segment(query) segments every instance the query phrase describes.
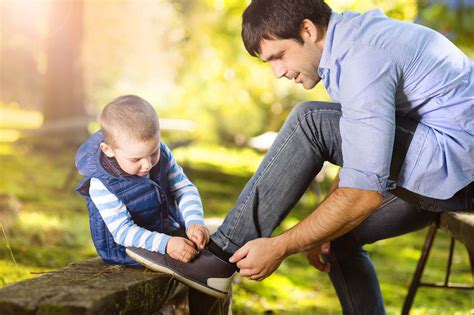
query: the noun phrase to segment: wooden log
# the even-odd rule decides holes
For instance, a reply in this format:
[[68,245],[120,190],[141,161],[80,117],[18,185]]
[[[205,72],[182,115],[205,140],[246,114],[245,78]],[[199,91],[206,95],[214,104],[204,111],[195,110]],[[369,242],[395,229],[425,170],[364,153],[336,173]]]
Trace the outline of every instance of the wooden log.
[[55,272],[49,273],[39,277],[15,283],[0,289],[0,315],[43,314],[155,314],[170,300],[177,294],[187,288],[175,279],[168,275],[147,270],[103,263],[98,257],[88,260],[71,264],[67,267]]
[[467,247],[470,252],[474,253],[474,213],[462,213],[446,212],[441,215],[440,223],[440,227],[444,230],[448,232],[453,238],[461,242]]

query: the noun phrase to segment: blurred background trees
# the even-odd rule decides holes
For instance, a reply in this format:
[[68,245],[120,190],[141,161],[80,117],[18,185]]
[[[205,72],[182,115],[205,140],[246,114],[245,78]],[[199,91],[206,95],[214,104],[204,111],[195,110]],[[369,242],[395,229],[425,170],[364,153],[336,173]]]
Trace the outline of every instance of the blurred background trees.
[[[88,116],[93,118],[107,102],[118,95],[130,93],[141,95],[155,105],[161,117],[191,119],[196,122],[198,139],[208,142],[227,144],[244,144],[248,138],[269,130],[278,130],[292,106],[303,100],[313,99],[328,100],[323,87],[307,92],[289,82],[275,80],[270,68],[247,54],[240,40],[241,13],[249,1],[233,0],[140,0],[105,1],[79,0],[4,0],[0,2],[1,14],[1,37],[0,46],[1,86],[0,103],[5,104],[15,103],[24,108],[36,109],[44,114],[44,121],[63,121],[67,118]],[[472,55],[474,43],[473,18],[474,5],[472,0],[401,0],[397,1],[367,0],[335,0],[327,2],[338,12],[347,9],[363,11],[378,7],[394,18],[422,23],[441,31],[468,53]]]

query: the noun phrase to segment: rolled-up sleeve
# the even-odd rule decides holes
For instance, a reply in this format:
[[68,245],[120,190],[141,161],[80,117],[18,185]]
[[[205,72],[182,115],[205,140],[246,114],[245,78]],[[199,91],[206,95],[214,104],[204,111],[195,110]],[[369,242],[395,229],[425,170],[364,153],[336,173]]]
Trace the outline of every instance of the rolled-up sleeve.
[[393,147],[395,131],[395,97],[400,75],[400,71],[395,61],[390,54],[373,47],[358,46],[349,51],[349,56],[341,63],[340,88],[340,98],[342,109],[342,114],[340,125],[342,142],[343,166],[340,172],[340,178],[339,187],[347,187],[382,192],[395,186],[389,179],[390,165]]

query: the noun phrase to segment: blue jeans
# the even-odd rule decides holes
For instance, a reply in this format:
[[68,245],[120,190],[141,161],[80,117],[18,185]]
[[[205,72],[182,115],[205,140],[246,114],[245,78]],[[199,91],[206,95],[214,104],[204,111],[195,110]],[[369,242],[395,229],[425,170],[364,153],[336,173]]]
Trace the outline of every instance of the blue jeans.
[[[227,215],[223,223],[212,237],[213,241],[225,251],[233,253],[248,241],[262,237],[268,237],[294,207],[322,167],[325,161],[341,166],[343,162],[339,126],[341,108],[338,103],[306,102],[295,107],[282,127],[275,141],[256,172],[239,196],[236,206]],[[330,276],[345,314],[385,314],[382,295],[376,273],[369,257],[362,246],[375,241],[400,235],[426,227],[438,217],[439,213],[421,210],[417,207],[387,192],[382,206],[355,229],[343,236],[331,242],[330,257],[324,257],[332,263]],[[398,149],[394,146],[394,156]]]

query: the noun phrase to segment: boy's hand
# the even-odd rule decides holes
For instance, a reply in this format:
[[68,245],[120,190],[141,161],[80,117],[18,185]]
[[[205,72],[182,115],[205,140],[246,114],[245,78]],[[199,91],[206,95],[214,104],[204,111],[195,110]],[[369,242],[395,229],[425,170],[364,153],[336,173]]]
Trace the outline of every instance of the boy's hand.
[[209,231],[204,225],[196,224],[191,224],[187,229],[186,233],[189,239],[190,240],[195,244],[197,248],[202,249],[203,249],[208,242],[209,242],[210,236]]
[[182,237],[171,237],[168,242],[166,249],[167,254],[171,257],[177,260],[184,262],[189,262],[197,255],[197,251],[194,245],[194,243],[189,240]]

